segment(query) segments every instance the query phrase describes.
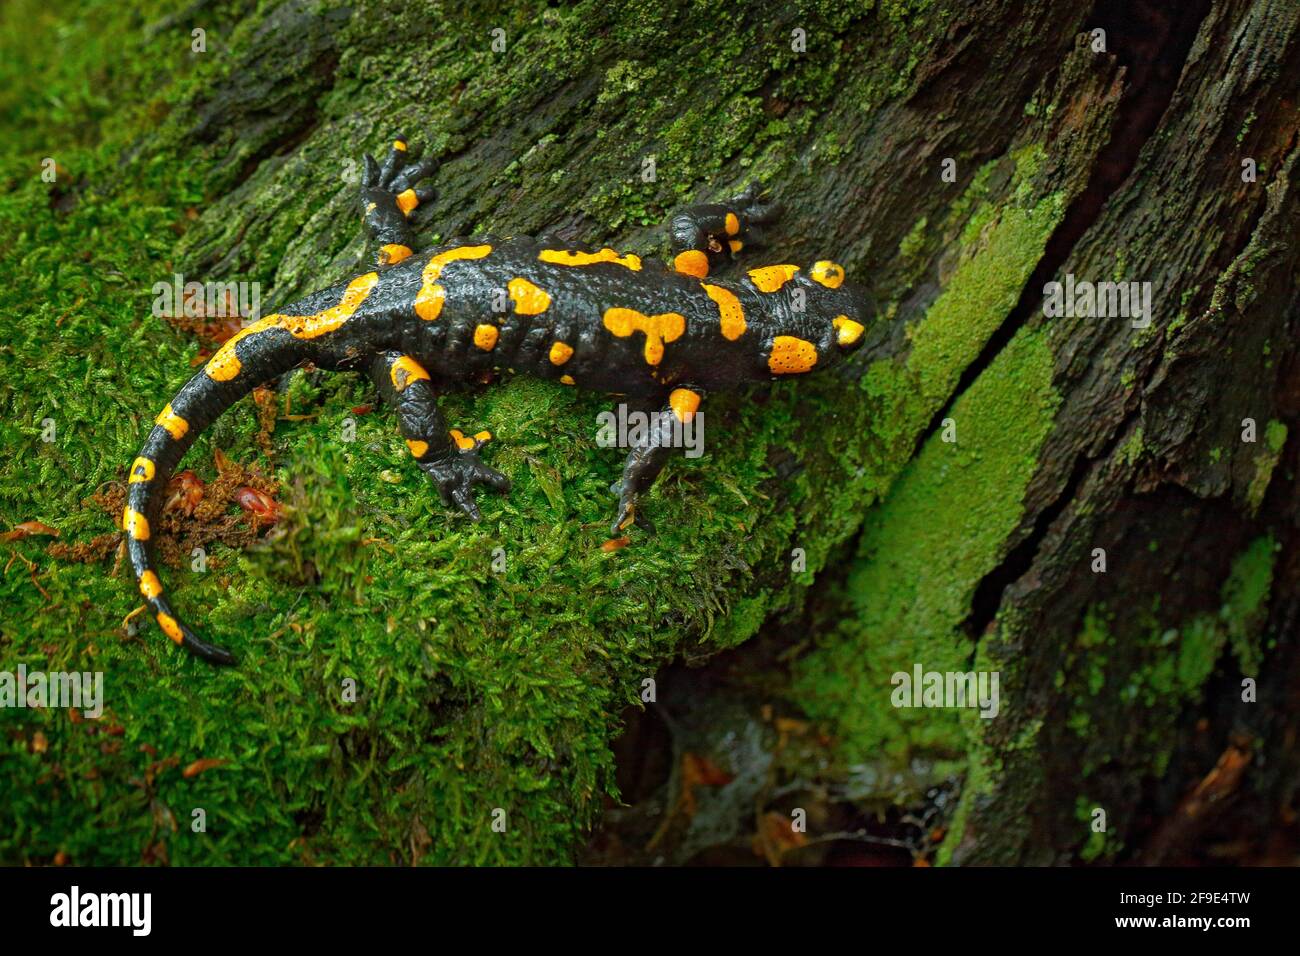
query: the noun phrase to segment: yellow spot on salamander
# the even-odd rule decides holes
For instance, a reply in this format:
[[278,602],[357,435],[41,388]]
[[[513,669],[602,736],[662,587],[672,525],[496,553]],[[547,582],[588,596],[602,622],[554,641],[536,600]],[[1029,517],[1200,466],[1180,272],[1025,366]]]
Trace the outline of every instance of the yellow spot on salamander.
[[170,402],[155,419],[156,424],[164,428],[174,440],[179,440],[185,435],[189,428],[189,424],[185,419],[174,413]]
[[499,337],[499,331],[497,327],[489,324],[480,324],[476,326],[474,334],[474,342],[477,347],[488,352],[495,347]]
[[182,643],[183,639],[183,634],[177,621],[171,616],[165,613],[159,613],[156,617],[158,624],[165,634],[174,642],[178,644]]
[[392,149],[404,152],[407,151],[407,144],[401,139],[393,140]]
[[416,380],[430,380],[430,375],[415,359],[407,355],[402,355],[390,366],[390,378],[394,388],[398,393],[402,392]]
[[821,260],[814,263],[809,272],[811,278],[826,287],[834,289],[840,286],[844,280],[844,270],[840,265],[828,260]]
[[128,536],[135,540],[142,541],[150,540],[150,530],[148,522],[144,515],[127,506],[124,510],[122,525]]
[[139,589],[142,595],[147,599],[153,599],[162,594],[162,585],[156,573],[151,570],[145,570],[141,576],[139,582]]
[[310,316],[281,316],[279,324],[297,338],[304,339],[315,338],[338,329],[355,313],[377,283],[379,278],[377,272],[371,272],[356,278],[349,283],[337,305]]
[[427,442],[420,440],[407,439],[406,442],[411,453],[417,459],[421,458],[429,451],[429,446]]
[[139,483],[151,481],[155,474],[155,463],[150,459],[143,457],[137,457],[132,464],[129,473],[129,483]]
[[837,331],[837,343],[841,346],[849,346],[855,344],[864,332],[864,326],[844,315],[839,315],[832,322]]
[[768,362],[769,368],[775,375],[806,373],[814,367],[818,358],[815,346],[806,340],[791,336],[776,336]]
[[576,384],[575,379],[570,375],[566,375],[561,376],[559,380],[564,385],[572,386]]
[[389,243],[380,247],[379,258],[381,265],[395,265],[410,257],[414,253],[411,248],[403,244]]
[[786,264],[762,267],[752,270],[748,274],[755,287],[766,293],[776,292],[785,284],[793,278],[794,273],[798,271],[799,266]]
[[633,254],[621,255],[612,249],[606,247],[594,253],[565,250],[542,250],[538,257],[540,261],[567,266],[583,266],[606,262],[611,262],[638,272],[642,267],[641,259]]
[[678,420],[684,423],[690,422],[698,409],[701,402],[701,396],[695,391],[683,388],[679,388],[672,391],[669,397],[669,404]]
[[272,315],[263,318],[243,328],[225,342],[209,361],[205,367],[205,371],[209,378],[218,381],[228,381],[233,379],[241,372],[242,365],[236,353],[236,345],[245,338],[278,326],[283,316]]
[[551,347],[549,354],[549,359],[552,364],[558,366],[565,364],[570,360],[574,353],[574,349],[564,342],[556,341]]
[[378,273],[370,272],[354,279],[347,285],[337,305],[308,316],[295,316],[276,314],[265,317],[245,327],[225,342],[209,361],[205,368],[206,374],[215,381],[228,381],[236,378],[243,368],[235,350],[238,343],[248,337],[277,327],[300,339],[312,339],[336,330],[354,314],[378,282]]
[[697,250],[687,250],[675,255],[673,262],[674,271],[702,279],[709,275],[709,261],[707,256],[704,252]]
[[605,328],[617,337],[625,338],[637,331],[643,332],[646,337],[644,351],[645,362],[653,367],[659,365],[664,355],[664,343],[676,340],[685,332],[685,317],[677,313],[647,315],[636,310],[624,308],[610,308],[604,313],[603,322]]
[[739,253],[744,248],[744,244],[741,240],[731,239],[729,242],[729,246],[732,253],[735,254]]
[[727,212],[725,219],[725,229],[728,236],[734,236],[738,234],[740,230],[740,224],[737,216],[731,212]]
[[509,296],[515,303],[515,313],[523,315],[536,315],[545,311],[551,305],[551,298],[549,294],[528,280],[521,278],[515,278],[510,281],[507,287]]
[[445,299],[445,289],[438,283],[442,270],[449,264],[455,261],[484,258],[492,252],[492,246],[482,245],[457,247],[434,255],[425,266],[422,273],[422,285],[415,299],[414,308],[419,317],[427,321],[436,320],[440,315]]
[[419,317],[428,321],[436,320],[439,316],[445,301],[445,289],[440,285],[423,285],[414,302],[414,308]]
[[485,430],[477,433],[471,438],[466,436],[458,429],[451,429],[449,433],[457,447],[464,452],[474,448],[477,443],[484,443],[491,440],[492,436],[490,432]]
[[729,341],[735,341],[746,331],[746,324],[743,309],[737,297],[730,290],[703,282],[702,287],[719,308],[721,334]]
[[404,216],[409,216],[409,213],[419,205],[419,201],[414,188],[408,188],[396,196],[396,204]]

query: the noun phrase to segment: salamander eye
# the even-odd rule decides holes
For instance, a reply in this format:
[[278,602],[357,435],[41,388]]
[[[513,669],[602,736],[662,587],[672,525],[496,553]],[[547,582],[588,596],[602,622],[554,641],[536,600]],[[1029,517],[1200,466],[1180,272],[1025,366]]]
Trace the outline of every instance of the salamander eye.
[[836,289],[843,283],[845,275],[843,267],[836,263],[828,260],[821,260],[814,263],[810,270],[809,274],[812,279],[827,288]]

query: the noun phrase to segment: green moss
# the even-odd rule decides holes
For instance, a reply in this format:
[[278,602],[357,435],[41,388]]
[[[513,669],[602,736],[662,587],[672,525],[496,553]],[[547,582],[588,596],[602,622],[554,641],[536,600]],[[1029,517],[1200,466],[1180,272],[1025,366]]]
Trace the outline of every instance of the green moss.
[[1113,835],[1109,825],[1109,819],[1105,818],[1105,828],[1100,830],[1096,829],[1097,811],[1106,809],[1084,795],[1076,799],[1075,818],[1087,832],[1087,839],[1079,851],[1079,857],[1082,861],[1091,863],[1104,859],[1113,859],[1122,848],[1122,841],[1117,840]]
[[1265,435],[1267,444],[1270,451],[1275,454],[1280,454],[1285,444],[1288,433],[1288,429],[1285,424],[1277,420],[1271,420],[1267,423]]
[[[946,401],[961,374],[1016,302],[1064,208],[1061,192],[1033,198],[1044,152],[1032,145],[980,167],[947,220],[961,224],[961,256],[939,296],[910,331],[912,350],[903,360],[881,360],[869,367],[862,386],[878,443],[858,486],[865,502],[889,492],[878,510],[867,515],[859,558],[849,578],[850,613],[797,668],[794,692],[802,707],[834,729],[844,762],[879,762],[896,769],[918,756],[929,769],[914,793],[875,794],[879,800],[916,798],[926,785],[969,767],[966,792],[979,799],[978,776],[990,781],[1001,773],[998,753],[982,744],[978,717],[964,726],[961,714],[893,709],[889,702],[891,674],[920,662],[926,670],[968,670],[971,642],[959,631],[977,583],[999,560],[1005,538],[1019,517],[1020,497],[1034,467],[1038,444],[1049,427],[1056,399],[1051,387],[1051,355],[1040,333],[1023,330],[951,409],[958,437],[954,446],[933,435],[916,461],[897,472],[910,455],[916,433]],[[950,858],[961,828],[954,824],[940,857]],[[957,816],[970,812],[964,797]]]
[[[1235,558],[1220,593],[1218,613],[1198,615],[1185,622],[1173,625],[1161,620],[1158,597],[1144,612],[1123,614],[1101,603],[1087,608],[1081,630],[1066,655],[1056,681],[1064,699],[1073,699],[1067,724],[1076,734],[1086,753],[1081,767],[1085,777],[1117,757],[1117,752],[1094,750],[1094,740],[1110,740],[1128,762],[1138,761],[1151,776],[1162,773],[1172,752],[1175,722],[1182,707],[1197,699],[1229,646],[1245,676],[1255,676],[1262,658],[1261,636],[1277,547],[1270,535],[1255,540]],[[1133,721],[1129,718],[1134,708],[1140,708],[1143,720]]]
[[927,223],[927,218],[923,216],[917,220],[899,245],[899,257],[905,260],[913,259],[921,249],[924,243]]
[[[969,759],[958,805],[936,856],[936,862],[943,866],[954,862],[954,856],[966,837],[973,817],[982,809],[992,804],[996,792],[1010,788],[1013,796],[1000,802],[999,811],[1006,826],[1022,826],[1033,812],[1034,788],[1028,785],[1039,761],[1038,740],[1043,728],[1042,717],[1024,721],[1014,739],[991,741],[988,722],[968,714],[966,719]],[[1005,676],[1008,669],[988,648],[988,641],[982,641],[976,653],[974,667],[981,669],[1002,669]],[[1009,622],[1001,614],[994,625],[1003,631],[1009,628]]]
[[1241,145],[1257,117],[1253,109],[1247,116],[1243,122],[1241,127],[1238,132],[1236,139],[1237,145]]
[[1125,441],[1118,451],[1118,458],[1127,466],[1132,467],[1142,456],[1144,432],[1142,427],[1138,426]]
[[[1027,209],[1014,204],[1002,208],[984,207],[988,212],[976,215],[967,229],[968,242],[962,264],[921,322],[911,331],[912,349],[907,365],[917,373],[923,400],[936,403],[947,397],[961,371],[1014,306],[1052,230],[1064,212],[1061,194],[1052,194]],[[1018,174],[1031,175],[1038,159],[1036,150],[1023,157],[1017,167]]]
[[1229,641],[1243,675],[1256,677],[1262,663],[1262,629],[1267,617],[1267,603],[1271,588],[1278,546],[1270,534],[1257,539],[1235,560],[1229,577],[1222,590],[1223,603],[1219,615],[1221,626],[1227,630]]
[[833,722],[849,760],[880,759],[903,762],[919,751],[956,759],[966,750],[958,712],[897,709],[890,704],[890,674],[921,664],[925,670],[967,671],[971,644],[960,627],[968,612],[974,589],[1005,553],[1005,540],[1020,519],[1022,494],[1035,470],[1038,448],[1049,430],[1058,399],[1051,386],[1052,355],[1041,333],[1026,329],[1020,331],[951,410],[958,434],[955,445],[933,435],[864,525],[858,562],[847,583],[857,613],[801,664],[798,684],[814,717]]
[[1265,428],[1265,440],[1264,447],[1257,455],[1255,462],[1255,472],[1247,489],[1247,502],[1252,513],[1257,512],[1262,503],[1271,479],[1272,474],[1281,457],[1288,433],[1288,427],[1283,423],[1275,419],[1269,421]]
[[1001,768],[987,763],[988,754],[977,748],[972,754],[966,772],[961,799],[951,820],[944,838],[935,856],[935,863],[940,866],[949,866],[953,861],[953,855],[966,832],[967,823],[976,797],[990,791]]
[[[961,259],[937,299],[909,331],[913,348],[903,361],[881,360],[869,367],[862,384],[879,444],[861,487],[875,497],[894,487],[864,526],[859,560],[849,579],[854,614],[801,663],[794,689],[811,714],[836,728],[845,760],[882,759],[897,766],[917,752],[944,757],[935,773],[949,773],[967,745],[956,714],[895,710],[889,703],[890,675],[920,662],[928,670],[965,670],[970,645],[958,630],[977,582],[998,560],[1003,540],[1019,518],[1020,496],[1031,474],[1038,445],[1050,424],[1056,398],[1050,387],[1050,351],[1039,333],[1023,330],[952,409],[958,440],[952,445],[933,435],[916,461],[897,471],[910,454],[915,434],[947,399],[962,372],[1012,308],[1063,211],[1063,195],[1054,192],[1034,202],[1030,188],[1042,164],[1043,150],[1031,145],[979,169],[952,214],[964,223]],[[1012,165],[1005,194],[997,202],[989,195],[996,171]]]

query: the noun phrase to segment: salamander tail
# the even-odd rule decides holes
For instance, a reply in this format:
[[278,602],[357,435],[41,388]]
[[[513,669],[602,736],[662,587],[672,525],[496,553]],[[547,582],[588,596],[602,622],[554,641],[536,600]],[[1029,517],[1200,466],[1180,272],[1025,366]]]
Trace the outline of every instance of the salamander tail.
[[213,360],[184,386],[156,418],[155,424],[129,470],[127,502],[122,523],[138,587],[160,628],[173,641],[202,658],[216,664],[234,664],[236,659],[228,650],[203,640],[177,616],[163,593],[163,586],[151,562],[151,531],[157,526],[171,473],[199,434],[230,406],[256,386],[294,367],[303,358],[301,346],[277,328],[260,334],[236,355],[233,338]]

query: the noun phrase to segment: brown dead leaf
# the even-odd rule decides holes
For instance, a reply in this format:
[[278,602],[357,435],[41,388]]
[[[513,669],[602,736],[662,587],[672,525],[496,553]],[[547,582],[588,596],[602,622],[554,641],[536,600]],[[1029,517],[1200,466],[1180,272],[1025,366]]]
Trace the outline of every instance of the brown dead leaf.
[[699,786],[721,786],[731,782],[735,777],[721,769],[708,758],[687,751],[682,757],[681,779],[682,783],[680,804],[682,811],[688,818],[693,817],[696,811],[695,788]]
[[[170,507],[164,507],[157,523],[150,526],[161,563],[177,568],[189,562],[195,548],[210,552],[212,543],[218,542],[236,550],[246,548],[260,537],[269,523],[265,520],[249,522],[245,515],[230,513],[237,489],[250,488],[274,500],[280,489],[274,478],[264,475],[255,467],[241,465],[222,454],[217,463],[226,469],[213,480],[205,483],[191,472],[177,475],[168,486]],[[122,554],[123,536],[120,531],[75,544],[56,542],[46,545],[46,553],[57,559],[91,563],[101,561],[116,549]],[[101,510],[113,519],[113,526],[118,527],[126,501],[127,483],[111,482],[82,503]],[[209,568],[216,569],[218,562],[210,557]]]
[[219,475],[224,475],[233,468],[233,464],[230,458],[219,448],[214,447],[213,454],[213,458],[215,466]]
[[233,492],[232,499],[246,512],[265,523],[275,523],[281,515],[281,509],[278,502],[268,494],[248,486],[241,486]]
[[54,528],[37,521],[27,521],[16,525],[13,529],[0,535],[0,542],[10,542],[36,535],[59,537],[60,532]]
[[410,858],[410,866],[416,866],[426,850],[432,845],[433,841],[427,829],[417,816],[413,821],[409,838]]
[[194,761],[184,768],[181,775],[188,780],[208,770],[225,764],[229,761],[224,758],[202,758]]
[[192,515],[204,496],[204,483],[191,469],[185,469],[173,476],[168,482],[166,499],[163,507],[165,511],[178,511],[187,516]]
[[775,811],[768,811],[759,818],[757,831],[752,842],[755,854],[764,857],[771,866],[776,867],[782,865],[782,858],[786,852],[808,845],[807,835],[794,830],[792,818]]

